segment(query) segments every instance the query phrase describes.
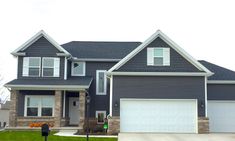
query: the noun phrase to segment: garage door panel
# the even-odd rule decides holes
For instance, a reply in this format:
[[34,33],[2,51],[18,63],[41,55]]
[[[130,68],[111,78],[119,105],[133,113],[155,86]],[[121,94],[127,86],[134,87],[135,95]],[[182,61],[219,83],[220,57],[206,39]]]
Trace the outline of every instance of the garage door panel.
[[209,122],[209,127],[211,132],[235,132],[235,101],[208,101],[208,115],[210,123]]
[[196,100],[168,100],[121,100],[121,111],[120,115],[121,123],[121,132],[170,132],[174,133],[178,132],[183,133],[196,133],[197,123]]

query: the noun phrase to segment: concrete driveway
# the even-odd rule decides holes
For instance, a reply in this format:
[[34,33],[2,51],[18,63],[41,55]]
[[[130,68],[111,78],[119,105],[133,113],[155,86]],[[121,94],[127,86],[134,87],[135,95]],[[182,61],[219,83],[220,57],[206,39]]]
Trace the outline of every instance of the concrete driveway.
[[118,136],[118,141],[235,141],[235,134],[156,134],[138,133],[120,133]]

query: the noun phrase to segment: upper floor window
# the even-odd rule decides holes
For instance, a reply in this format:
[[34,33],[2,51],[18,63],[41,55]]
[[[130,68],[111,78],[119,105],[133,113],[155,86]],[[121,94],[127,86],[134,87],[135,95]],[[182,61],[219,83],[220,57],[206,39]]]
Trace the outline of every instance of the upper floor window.
[[40,76],[41,58],[39,57],[24,57],[23,60],[23,76],[38,77]]
[[150,66],[170,66],[170,48],[147,48],[147,65]]
[[107,81],[106,76],[106,70],[97,70],[96,73],[96,94],[99,95],[106,95],[107,82],[105,81]]
[[[42,59],[42,66],[41,65],[41,57],[24,57],[23,60],[23,76],[34,77],[41,77],[39,76],[46,77],[59,77],[60,62],[60,58],[44,57]],[[42,72],[41,69],[41,67],[42,68]]]
[[59,69],[60,59],[58,58],[47,57],[43,57],[42,60],[42,76],[45,77],[59,77]]
[[71,71],[72,76],[85,76],[85,62],[72,62]]

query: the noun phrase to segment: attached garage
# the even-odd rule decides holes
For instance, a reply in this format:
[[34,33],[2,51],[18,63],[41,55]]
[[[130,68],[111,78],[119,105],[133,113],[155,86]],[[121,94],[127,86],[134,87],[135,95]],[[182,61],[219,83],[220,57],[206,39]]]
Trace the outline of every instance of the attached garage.
[[148,132],[171,133],[197,133],[197,123],[198,125],[197,118],[197,100],[192,100],[186,99],[182,100],[176,99],[120,99],[120,132]]
[[208,115],[210,122],[209,126],[210,130],[210,132],[235,132],[235,101],[215,100],[209,100],[208,103]]

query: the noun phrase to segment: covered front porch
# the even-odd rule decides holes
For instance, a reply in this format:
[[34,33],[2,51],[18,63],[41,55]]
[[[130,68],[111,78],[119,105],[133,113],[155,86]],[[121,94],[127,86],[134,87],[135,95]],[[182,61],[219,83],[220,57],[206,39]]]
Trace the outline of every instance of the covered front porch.
[[84,127],[85,116],[86,106],[85,104],[87,92],[91,83],[92,79],[85,84],[76,86],[66,85],[60,85],[62,86],[55,85],[51,85],[49,88],[48,85],[44,85],[44,87],[41,85],[30,85],[20,86],[15,84],[13,85],[5,85],[10,88],[11,94],[10,119],[9,120],[10,122],[9,127],[19,127],[23,128],[30,127],[34,127],[41,123],[49,123],[53,128],[64,127],[77,127],[81,129]]

